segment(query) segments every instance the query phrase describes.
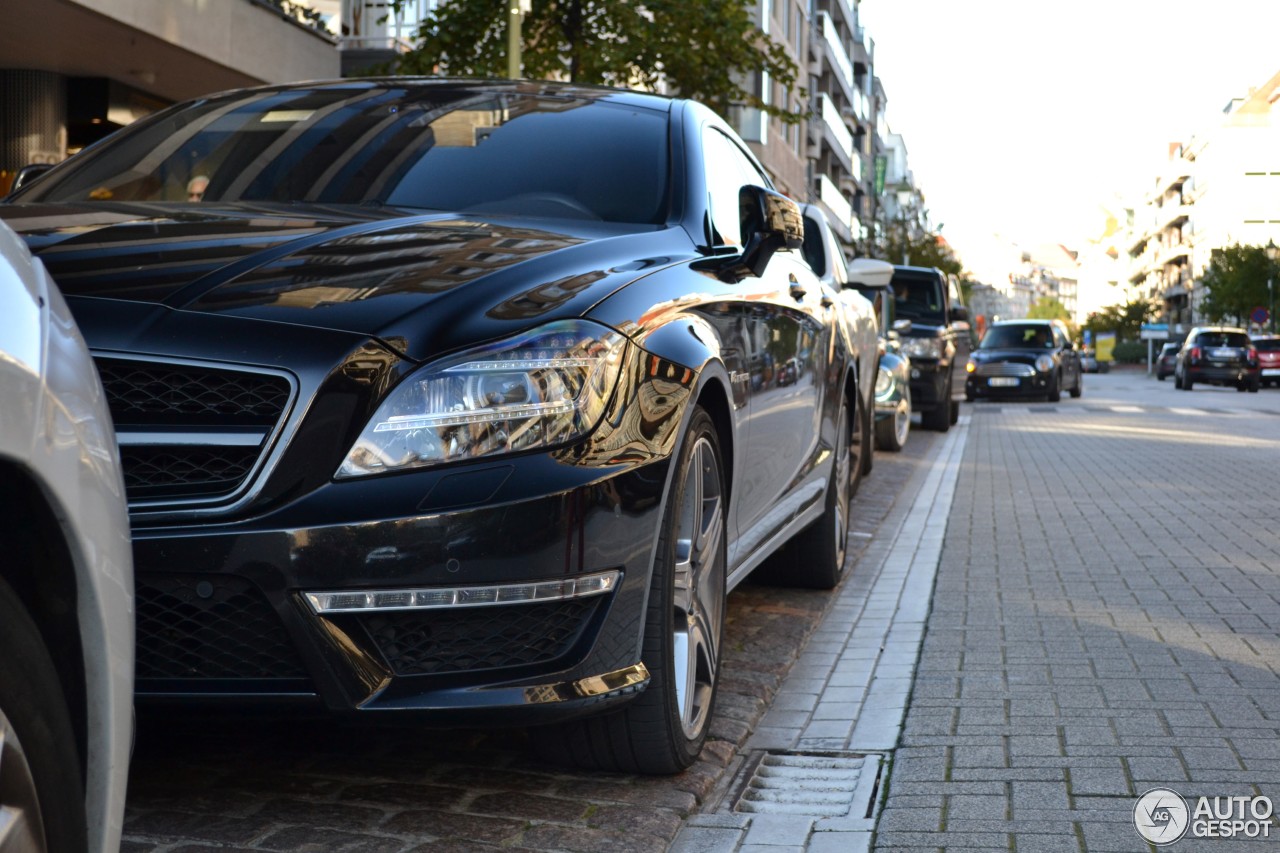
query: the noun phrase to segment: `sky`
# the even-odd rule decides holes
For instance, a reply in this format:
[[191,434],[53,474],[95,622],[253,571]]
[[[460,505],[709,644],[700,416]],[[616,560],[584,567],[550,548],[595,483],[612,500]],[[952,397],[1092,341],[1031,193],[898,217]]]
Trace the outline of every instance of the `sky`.
[[1221,118],[1223,106],[1280,73],[1280,0],[1075,0],[1063,3],[1038,0],[860,0],[860,20],[874,46],[875,72],[886,90],[888,125],[904,137],[911,169],[933,221],[964,261],[965,250],[995,236],[1025,245],[1060,243],[1074,249],[1100,234],[1105,222],[1104,206],[1149,186],[1166,160],[1169,142],[1184,141]]

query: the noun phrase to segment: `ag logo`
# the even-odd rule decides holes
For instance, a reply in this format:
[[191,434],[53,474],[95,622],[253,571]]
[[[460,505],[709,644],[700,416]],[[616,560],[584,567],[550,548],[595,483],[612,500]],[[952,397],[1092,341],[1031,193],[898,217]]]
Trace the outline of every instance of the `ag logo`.
[[1177,793],[1167,788],[1154,788],[1143,794],[1136,802],[1133,813],[1133,820],[1138,833],[1144,839],[1157,846],[1165,846],[1180,840],[1187,831],[1190,816],[1186,801]]

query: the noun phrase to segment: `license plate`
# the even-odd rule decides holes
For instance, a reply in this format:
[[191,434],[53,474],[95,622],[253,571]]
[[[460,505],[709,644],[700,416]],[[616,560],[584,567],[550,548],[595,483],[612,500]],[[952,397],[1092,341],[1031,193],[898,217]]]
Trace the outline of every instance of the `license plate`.
[[1280,368],[1268,368],[1262,370],[1261,373],[1262,376],[1270,377],[1275,376],[1280,376]]
[[1018,386],[1020,382],[1019,378],[1013,377],[992,377],[987,380],[990,387],[1011,387]]
[[1236,350],[1231,348],[1218,348],[1210,351],[1209,353],[1210,357],[1226,359],[1235,358],[1238,354]]

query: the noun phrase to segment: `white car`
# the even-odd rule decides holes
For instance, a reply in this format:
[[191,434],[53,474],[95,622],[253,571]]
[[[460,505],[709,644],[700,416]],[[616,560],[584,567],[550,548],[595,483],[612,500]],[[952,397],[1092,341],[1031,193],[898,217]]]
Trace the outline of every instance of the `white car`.
[[872,304],[855,287],[877,290],[887,288],[893,267],[885,262],[864,262],[876,265],[875,270],[888,269],[889,275],[860,275],[857,280],[853,280],[838,243],[822,210],[814,205],[800,205],[805,222],[804,258],[822,282],[837,294],[844,320],[851,356],[858,366],[859,402],[861,438],[860,467],[862,474],[871,473],[873,457],[873,422],[875,406],[874,396],[878,373],[878,320]]
[[5,554],[0,561],[0,851],[115,851],[119,848],[131,745],[134,634],[132,557],[119,455],[103,389],[85,345],[56,286],[12,230],[0,223],[0,532]]

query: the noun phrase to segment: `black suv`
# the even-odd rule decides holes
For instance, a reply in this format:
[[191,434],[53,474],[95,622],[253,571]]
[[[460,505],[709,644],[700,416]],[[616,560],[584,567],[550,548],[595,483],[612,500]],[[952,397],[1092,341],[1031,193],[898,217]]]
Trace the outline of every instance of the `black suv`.
[[955,279],[935,268],[896,266],[892,282],[894,297],[894,317],[911,322],[911,328],[902,335],[902,352],[911,359],[910,389],[913,409],[922,413],[922,425],[926,428],[945,432],[958,420],[960,401],[964,399],[966,375],[963,368],[968,360],[972,346],[968,312],[964,305]]
[[1244,329],[1225,327],[1196,327],[1191,330],[1176,360],[1174,376],[1176,387],[1182,390],[1191,390],[1196,382],[1218,385],[1231,385],[1239,391],[1257,392],[1260,386],[1261,374],[1258,353]]

